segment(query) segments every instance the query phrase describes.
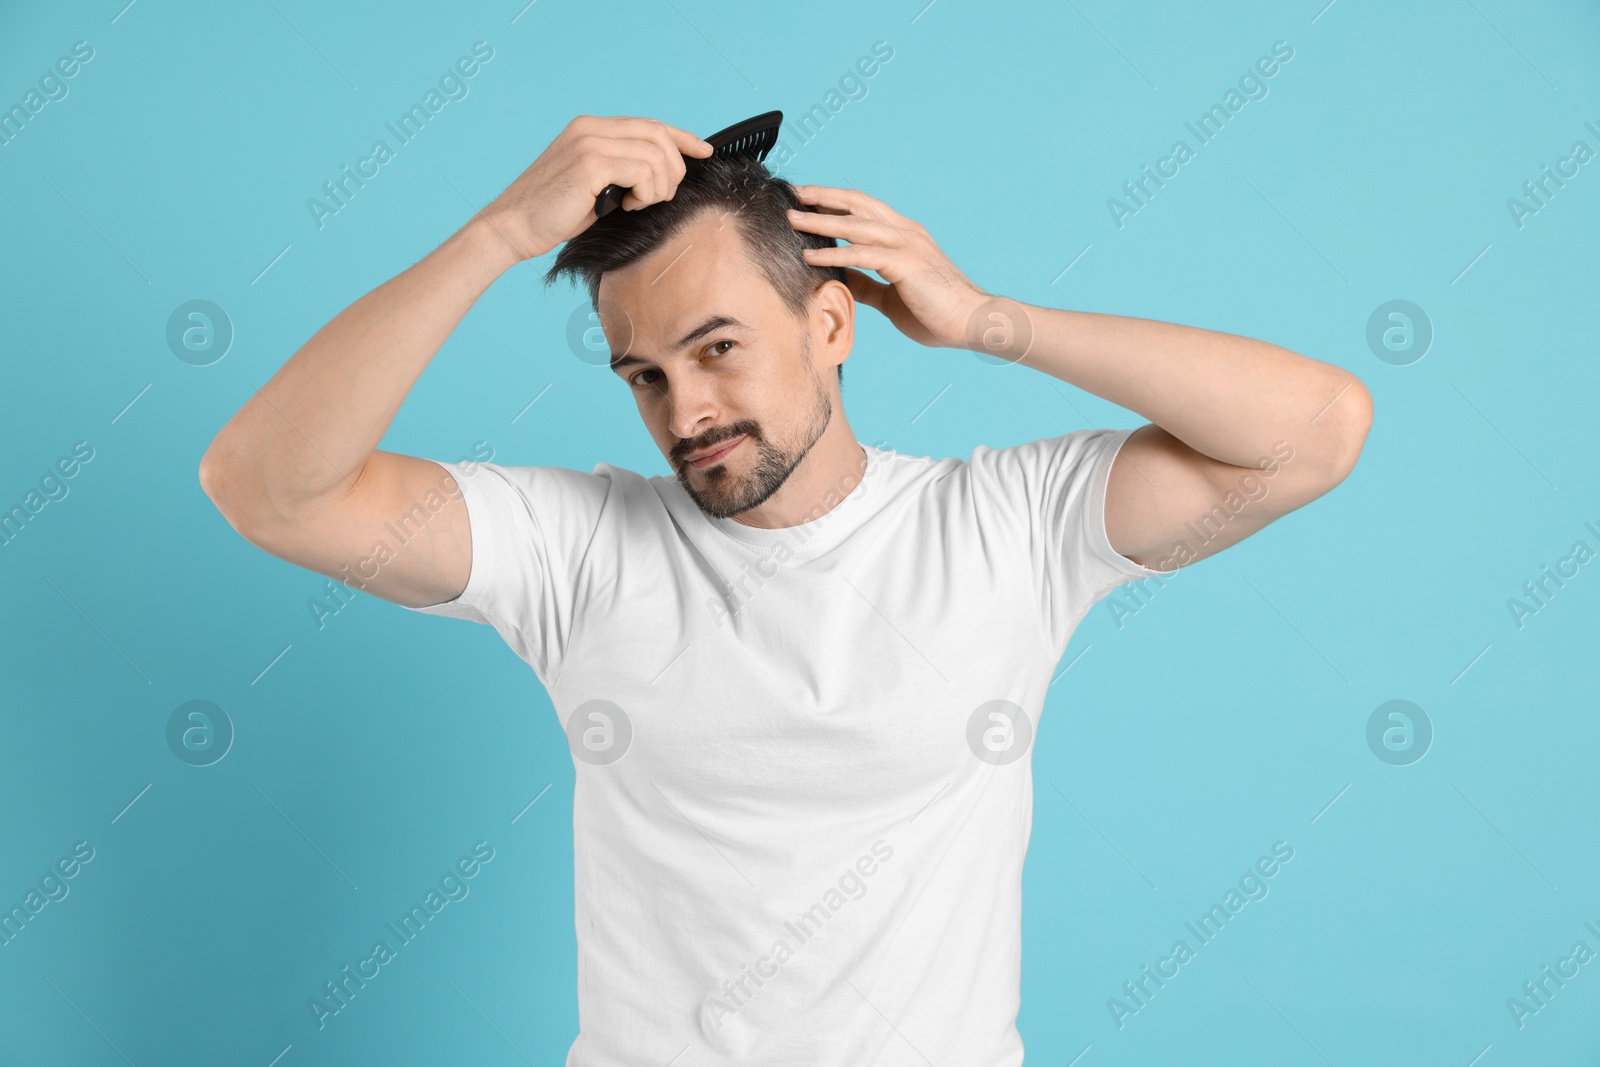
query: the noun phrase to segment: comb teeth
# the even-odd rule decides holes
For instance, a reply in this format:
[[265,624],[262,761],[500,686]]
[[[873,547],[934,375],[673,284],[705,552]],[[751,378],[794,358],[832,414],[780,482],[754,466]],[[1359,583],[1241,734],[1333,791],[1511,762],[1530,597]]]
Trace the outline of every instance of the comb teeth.
[[772,111],[735,124],[706,138],[707,142],[715,146],[714,154],[725,155],[754,154],[759,159],[764,159],[776,142],[782,119],[782,111]]

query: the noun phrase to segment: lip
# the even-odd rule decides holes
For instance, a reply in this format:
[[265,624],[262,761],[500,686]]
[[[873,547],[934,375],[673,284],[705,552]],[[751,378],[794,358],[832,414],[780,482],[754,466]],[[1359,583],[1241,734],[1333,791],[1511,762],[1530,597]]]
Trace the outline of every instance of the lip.
[[699,458],[692,458],[688,460],[689,464],[697,469],[706,467],[722,459],[746,439],[746,435],[740,435],[739,437],[721,446],[716,450]]

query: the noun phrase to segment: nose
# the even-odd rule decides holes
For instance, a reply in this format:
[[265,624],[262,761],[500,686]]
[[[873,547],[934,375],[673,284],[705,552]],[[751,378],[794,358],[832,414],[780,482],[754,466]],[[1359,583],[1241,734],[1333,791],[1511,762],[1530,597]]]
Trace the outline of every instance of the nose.
[[677,376],[677,381],[669,381],[665,396],[669,406],[668,425],[675,436],[682,440],[691,439],[716,425],[720,409],[717,403],[713,384],[704,380],[696,381],[696,375],[692,371]]

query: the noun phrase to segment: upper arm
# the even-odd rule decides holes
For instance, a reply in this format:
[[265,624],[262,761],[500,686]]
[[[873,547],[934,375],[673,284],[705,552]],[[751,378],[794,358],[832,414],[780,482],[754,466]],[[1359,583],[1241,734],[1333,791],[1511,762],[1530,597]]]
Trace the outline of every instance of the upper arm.
[[[1150,568],[1169,570],[1214,555],[1329,491],[1348,474],[1354,456],[1335,464],[1280,440],[1251,468],[1213,460],[1152,423],[1135,430],[1124,443],[1109,473],[1105,505],[1105,527],[1108,540],[1118,553]],[[1354,450],[1358,452],[1365,429]]]
[[451,473],[433,461],[379,450],[373,452],[347,493],[290,515],[250,519],[245,509],[224,510],[224,514],[243,537],[268,553],[366,592],[409,607],[425,607],[456,598],[467,585],[473,562],[471,527],[461,492]]

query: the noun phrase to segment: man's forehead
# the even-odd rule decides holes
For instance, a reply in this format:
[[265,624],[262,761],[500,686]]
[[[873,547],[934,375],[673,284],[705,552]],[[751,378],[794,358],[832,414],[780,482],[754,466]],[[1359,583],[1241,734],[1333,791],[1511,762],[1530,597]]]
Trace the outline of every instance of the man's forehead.
[[622,297],[645,302],[663,298],[668,294],[697,293],[734,284],[742,284],[755,269],[734,223],[718,227],[716,214],[704,211],[692,223],[669,238],[647,256],[601,276],[602,289],[613,289],[612,300]]
[[678,339],[683,332],[712,314],[727,314],[751,325],[770,313],[776,294],[759,270],[742,262],[728,263],[720,259],[697,265],[683,257],[653,284],[648,277],[617,278],[617,284],[608,286],[603,274],[599,295],[599,305],[602,321],[612,316],[622,319],[625,325],[641,337]]

